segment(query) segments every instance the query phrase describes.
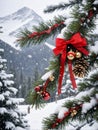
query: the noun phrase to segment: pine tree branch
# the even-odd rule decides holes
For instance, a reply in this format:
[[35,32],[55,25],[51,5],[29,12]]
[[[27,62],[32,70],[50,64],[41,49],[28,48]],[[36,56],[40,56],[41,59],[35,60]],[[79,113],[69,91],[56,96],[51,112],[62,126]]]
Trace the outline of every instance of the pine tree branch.
[[21,45],[19,46],[24,46],[32,44],[32,45],[37,44],[39,44],[47,39],[51,36],[55,36],[64,26],[65,28],[64,20],[67,19],[62,16],[58,16],[60,17],[55,17],[53,21],[49,20],[51,21],[44,23],[43,22],[39,23],[39,26],[33,26],[33,32],[32,32],[27,29],[24,30],[19,33],[17,37],[18,37],[18,40],[15,42],[19,42],[17,43]]
[[[56,88],[57,88],[56,82],[57,82],[58,77],[59,73],[59,69],[58,65],[59,63],[58,58],[54,57],[56,58],[54,60],[50,62],[50,65],[47,71],[49,71],[53,70],[53,72],[54,80],[48,83],[47,87],[47,91],[50,93],[50,97],[52,94],[53,93],[54,93]],[[32,106],[35,106],[36,110],[37,109],[41,108],[45,106],[45,103],[47,103],[43,98],[41,94],[40,93],[36,93],[35,90],[31,93],[32,102]],[[43,89],[45,82],[46,81],[40,80],[40,84],[37,84],[35,87],[39,85],[43,86],[42,87],[42,89]],[[36,83],[39,83],[37,80]],[[51,97],[50,98],[51,101]]]
[[[78,9],[80,8],[76,8],[73,12],[74,12],[73,15],[77,20],[73,21],[69,24],[68,28],[69,30],[67,39],[68,38],[70,38],[69,34],[70,36],[70,34],[73,35],[69,32],[72,32],[74,29],[74,33],[78,31],[79,31],[84,35],[88,35],[85,33],[87,33],[89,29],[90,28],[93,28],[93,24],[90,23],[94,23],[93,22],[92,20],[95,16],[93,12],[92,11],[94,10],[89,9],[91,10],[92,14],[93,15],[89,15],[89,12],[88,15],[84,14],[83,15],[80,11],[80,14]],[[49,70],[54,70],[54,74],[53,74],[55,78],[55,80],[53,82],[49,83],[47,89],[49,93],[50,93],[56,90],[56,82],[59,76],[59,71],[60,65],[59,61],[60,63],[60,56],[56,57],[58,58],[55,57],[53,57],[57,59],[55,60],[50,63]],[[36,98],[39,97],[37,101],[35,104],[35,101],[32,101],[32,104],[36,106],[36,108],[40,108],[38,107],[42,105],[38,105],[40,104],[41,104],[42,97],[39,96],[39,95],[34,96],[37,97],[35,98],[32,99],[36,100]],[[42,33],[42,28],[44,28],[44,25],[41,25],[41,30],[39,27],[35,27],[35,31],[36,29],[38,33],[39,32],[41,31]],[[85,18],[83,22],[82,20],[83,25],[85,20],[86,26],[82,25],[81,24],[80,20],[82,16],[83,17]],[[82,86],[88,87],[89,84],[87,83],[88,84]],[[88,16],[90,20],[91,19],[89,22],[87,22],[88,18]],[[86,101],[90,99],[87,98],[89,97],[85,98]],[[37,102],[39,102],[38,103],[37,105]],[[89,28],[87,27],[89,26]],[[35,95],[35,91],[34,94]],[[90,24],[90,26],[89,25]]]
[[79,3],[80,2],[81,4],[81,0],[73,0],[75,1],[72,0],[70,1],[68,2],[70,3],[61,3],[58,5],[52,6],[48,6],[44,11],[44,13],[51,13],[55,11],[56,10],[63,10],[69,7],[71,7]]
[[[88,80],[86,77],[85,79],[89,84],[89,86],[85,86],[89,89],[88,90],[86,88],[84,89],[88,91],[89,90],[88,95],[86,95],[84,96],[83,92],[82,95],[83,95],[80,99],[76,98],[74,99],[76,100],[70,100],[66,102],[61,106],[69,109],[68,110],[68,111],[63,114],[65,115],[62,119],[60,118],[59,120],[57,113],[55,113],[52,115],[50,115],[50,117],[45,119],[44,121],[43,119],[44,129],[44,130],[51,129],[58,129],[56,130],[62,129],[63,126],[64,128],[65,123],[67,126],[67,121],[68,123],[70,119],[74,120],[78,119],[77,120],[81,121],[85,120],[84,121],[86,120],[90,122],[87,123],[89,123],[94,120],[96,120],[97,122],[98,118],[97,116],[96,116],[98,112],[98,108],[97,110],[98,105],[98,101],[95,96],[97,93],[98,95],[97,85],[98,87],[97,77],[98,79],[98,72],[97,72],[93,74],[89,77],[88,75]],[[96,104],[92,105],[89,109],[86,110],[86,112],[83,112],[83,107],[85,104],[85,103],[89,104],[87,103],[91,103],[91,100],[94,99],[96,100]],[[89,87],[92,83],[94,87],[95,86],[93,90],[92,91],[92,87],[90,91],[89,88]],[[72,116],[72,112],[73,110],[77,110],[76,111],[75,115]],[[84,80],[82,83],[86,84],[85,83]],[[81,128],[79,127],[78,127],[77,130]],[[93,120],[88,120],[91,119]],[[81,85],[82,87],[82,84]],[[84,92],[85,94],[85,91]]]
[[[92,116],[92,119],[95,117],[91,115],[93,114],[92,113],[92,111],[95,116],[96,113],[97,112],[98,112],[96,109],[95,111],[95,107],[97,110],[98,105],[98,104],[96,105],[90,109],[88,110],[90,111],[86,111],[88,112],[83,114],[82,112],[82,108],[77,105],[76,108],[74,105],[74,107],[69,109],[67,113],[66,111],[64,114],[64,116],[61,120],[61,118],[58,118],[58,114],[55,113],[51,115],[50,116],[49,118],[45,118],[43,121],[44,126],[43,124],[43,130],[52,129],[50,130],[54,129],[52,130],[56,129],[59,130],[59,129],[63,130],[61,129],[65,127],[63,126],[68,124],[67,123],[71,120],[69,119],[75,120],[76,120],[76,119],[80,121],[80,122],[86,119],[87,120],[89,120],[91,116]],[[76,110],[76,113],[73,115],[72,113],[74,112],[70,110],[72,109],[72,110]],[[77,128],[77,130],[78,130],[82,127],[85,125],[83,125]]]

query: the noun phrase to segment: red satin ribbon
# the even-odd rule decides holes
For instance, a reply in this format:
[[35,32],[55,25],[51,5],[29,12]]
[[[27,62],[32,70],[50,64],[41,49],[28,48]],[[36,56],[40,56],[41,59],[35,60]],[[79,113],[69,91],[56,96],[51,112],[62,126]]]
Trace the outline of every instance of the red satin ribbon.
[[72,61],[69,60],[68,62],[68,66],[70,75],[70,78],[72,83],[73,89],[76,89],[77,87],[73,73],[72,68]]
[[43,86],[43,91],[46,91],[46,89],[50,81],[50,79],[48,78]]
[[28,35],[30,36],[27,37],[32,38],[36,36],[38,36],[38,37],[44,34],[50,34],[52,30],[53,30],[58,27],[62,24],[64,24],[64,22],[62,22],[58,24],[57,23],[53,25],[53,26],[48,29],[41,32],[34,32]]
[[[84,48],[83,47],[87,46],[87,42],[86,39],[81,36],[79,32],[75,34],[70,38],[72,39],[66,40],[60,38],[56,38],[56,48],[53,49],[53,51],[56,56],[60,54],[61,54],[60,61],[60,72],[58,82],[58,95],[61,94],[62,78],[63,80],[64,69],[66,58],[67,53],[66,50],[67,52],[66,48],[67,50],[67,45],[70,44],[74,46],[72,47],[74,47],[78,50],[85,55],[87,55],[90,53]],[[71,70],[70,71],[70,75],[73,87],[74,88],[76,88],[76,83],[75,85],[74,77]],[[71,63],[70,64],[71,66]]]
[[57,123],[61,123],[65,118],[71,114],[72,111],[73,113],[73,109],[74,110],[78,111],[82,106],[82,104],[80,104],[80,105],[73,108],[71,108],[66,112],[64,113],[64,117],[61,119],[57,118],[55,122],[55,123],[52,124],[52,128],[54,128],[59,124]]

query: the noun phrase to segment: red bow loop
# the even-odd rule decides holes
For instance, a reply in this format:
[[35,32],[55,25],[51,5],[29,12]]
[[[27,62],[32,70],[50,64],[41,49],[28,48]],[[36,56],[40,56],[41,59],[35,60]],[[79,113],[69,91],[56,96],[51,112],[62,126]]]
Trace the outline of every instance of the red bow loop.
[[54,54],[56,55],[61,54],[65,51],[66,51],[67,43],[64,39],[58,38],[56,40],[56,48],[53,49]]
[[61,38],[57,38],[56,41],[56,48],[53,49],[53,51],[55,55],[62,54],[63,51],[65,50],[65,52],[68,44],[69,44],[73,45],[76,49],[82,52],[83,54],[88,55],[89,52],[84,48],[83,47],[87,46],[87,42],[86,39],[81,36],[80,33],[78,33],[74,34],[71,38],[72,39],[66,40],[65,40]]

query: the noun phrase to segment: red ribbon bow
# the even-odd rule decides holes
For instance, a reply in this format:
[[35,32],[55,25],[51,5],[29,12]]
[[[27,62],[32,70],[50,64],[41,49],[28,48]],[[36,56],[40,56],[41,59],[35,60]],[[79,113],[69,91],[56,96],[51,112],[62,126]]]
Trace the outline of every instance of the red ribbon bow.
[[[87,46],[87,42],[86,39],[81,36],[79,32],[75,34],[70,38],[72,39],[66,40],[60,38],[56,38],[56,48],[53,49],[54,54],[57,55],[61,54],[60,63],[60,71],[58,83],[58,94],[62,93],[61,92],[62,81],[64,72],[64,67],[66,59],[67,52],[66,48],[67,50],[67,45],[70,44],[74,46],[72,47],[74,47],[78,50],[85,55],[87,55],[90,53],[84,48],[83,47]],[[70,71],[71,73],[70,72],[70,77],[72,82],[73,88],[76,88],[76,85],[73,74],[72,74],[71,70],[72,72],[72,66],[70,60],[69,62],[69,69],[71,69]]]

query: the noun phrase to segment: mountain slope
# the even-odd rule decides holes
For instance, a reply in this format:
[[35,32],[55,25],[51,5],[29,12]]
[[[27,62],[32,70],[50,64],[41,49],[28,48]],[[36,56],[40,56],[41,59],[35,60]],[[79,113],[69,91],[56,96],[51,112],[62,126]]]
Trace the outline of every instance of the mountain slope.
[[39,69],[38,70],[41,75],[44,71],[44,67],[45,68],[48,66],[50,58],[51,58],[51,51],[48,47],[43,44],[38,46],[31,46],[27,48],[25,48],[20,51],[15,49],[6,43],[1,40],[0,41],[0,48],[3,48],[5,50],[4,53],[4,58],[8,59],[7,60],[8,67],[11,71],[13,68],[13,66],[18,73],[19,71],[23,70],[23,74],[30,77],[34,77],[33,76],[35,72],[35,69]]
[[4,41],[13,47],[17,48],[18,50],[18,48],[14,42],[16,41],[16,34],[20,31],[18,30],[22,29],[26,27],[30,29],[31,29],[33,25],[36,25],[40,22],[44,20],[36,13],[32,10],[26,7],[24,7],[20,9],[14,13],[13,13],[10,15],[3,17],[0,18],[0,26],[4,27],[2,29],[3,33],[1,34],[0,35],[0,39]]

